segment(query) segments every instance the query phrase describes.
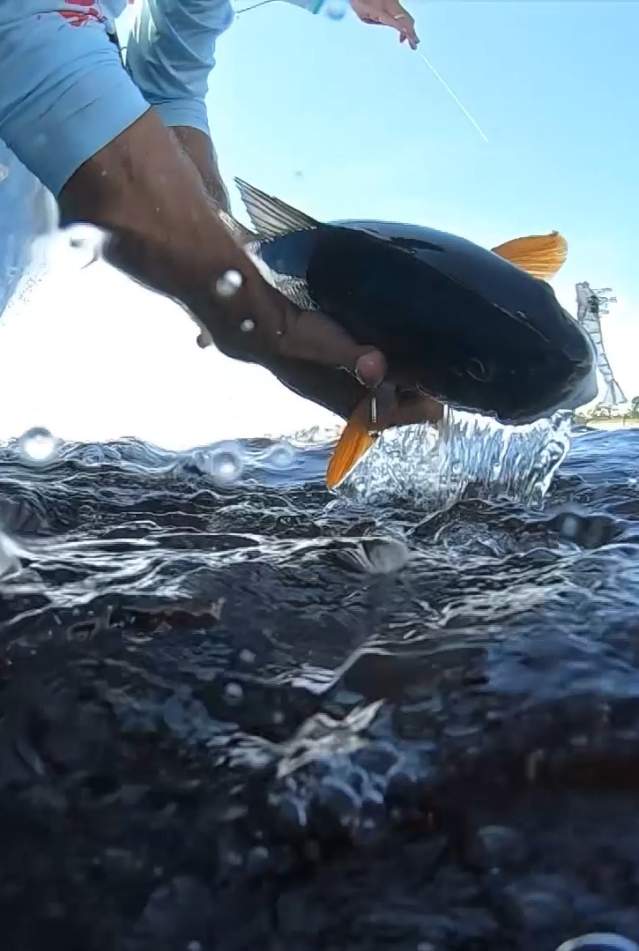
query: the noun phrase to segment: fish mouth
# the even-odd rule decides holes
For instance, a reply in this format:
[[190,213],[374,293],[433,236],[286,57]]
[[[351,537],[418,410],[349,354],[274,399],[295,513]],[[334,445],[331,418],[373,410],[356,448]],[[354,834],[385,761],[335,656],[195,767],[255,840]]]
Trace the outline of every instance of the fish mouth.
[[[590,337],[564,308],[559,308],[565,321],[563,338],[557,348],[545,348],[537,363],[529,364],[523,363],[511,372],[517,382],[512,405],[520,403],[522,390],[527,390],[531,397],[515,412],[504,411],[502,392],[502,412],[488,413],[504,425],[526,425],[551,416],[561,410],[574,411],[595,399],[598,392],[598,384],[595,348]],[[465,368],[469,376],[479,382],[483,382],[474,370],[474,364]],[[499,381],[495,380],[495,405],[499,404]],[[510,386],[505,386],[504,391],[512,391],[512,381]],[[485,402],[491,402],[486,393]]]
[[564,408],[573,410],[583,406],[595,399],[598,393],[597,356],[593,342],[589,335],[577,324],[571,316],[564,311],[567,317],[578,332],[573,335],[574,345],[568,353],[568,358],[572,360],[574,368],[572,379],[573,390],[571,395],[566,397],[559,408]]

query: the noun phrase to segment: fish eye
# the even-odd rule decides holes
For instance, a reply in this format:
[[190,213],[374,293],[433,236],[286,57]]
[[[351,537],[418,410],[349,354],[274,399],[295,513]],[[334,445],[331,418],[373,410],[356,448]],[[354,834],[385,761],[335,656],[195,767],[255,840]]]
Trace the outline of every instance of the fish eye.
[[475,380],[482,383],[488,382],[494,377],[494,367],[491,365],[486,365],[478,358],[471,358],[466,365],[466,374]]

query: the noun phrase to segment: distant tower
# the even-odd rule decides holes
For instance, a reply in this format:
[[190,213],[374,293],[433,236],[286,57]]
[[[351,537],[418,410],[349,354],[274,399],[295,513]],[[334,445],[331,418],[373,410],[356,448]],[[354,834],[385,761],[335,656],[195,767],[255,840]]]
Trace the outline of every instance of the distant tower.
[[621,387],[615,378],[603,344],[601,324],[601,317],[609,314],[609,305],[616,302],[616,298],[611,296],[611,288],[593,290],[587,282],[583,282],[576,285],[578,311],[577,316],[578,323],[588,332],[594,344],[597,356],[597,365],[606,386],[600,406],[613,407],[626,402],[626,398]]

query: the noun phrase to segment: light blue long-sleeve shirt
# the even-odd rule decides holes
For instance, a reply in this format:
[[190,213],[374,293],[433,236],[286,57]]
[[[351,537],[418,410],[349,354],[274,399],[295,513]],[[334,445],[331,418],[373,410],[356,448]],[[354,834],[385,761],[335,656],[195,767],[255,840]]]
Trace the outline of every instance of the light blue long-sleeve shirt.
[[[114,19],[126,8],[127,0],[0,0],[0,138],[55,196],[73,174],[87,160],[139,118],[150,107],[155,108],[167,126],[186,125],[208,132],[205,100],[218,37],[229,27],[234,17],[229,0],[142,0],[126,53],[126,70],[114,41]],[[296,5],[317,13],[323,0],[287,0]]]

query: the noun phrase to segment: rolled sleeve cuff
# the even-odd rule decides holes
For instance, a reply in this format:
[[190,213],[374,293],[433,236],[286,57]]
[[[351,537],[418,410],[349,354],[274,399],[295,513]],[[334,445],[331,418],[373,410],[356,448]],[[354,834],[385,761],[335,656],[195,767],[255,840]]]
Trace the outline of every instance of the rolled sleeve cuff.
[[206,107],[204,102],[195,99],[183,98],[153,104],[153,107],[166,127],[184,126],[197,129],[210,137],[210,132]]

